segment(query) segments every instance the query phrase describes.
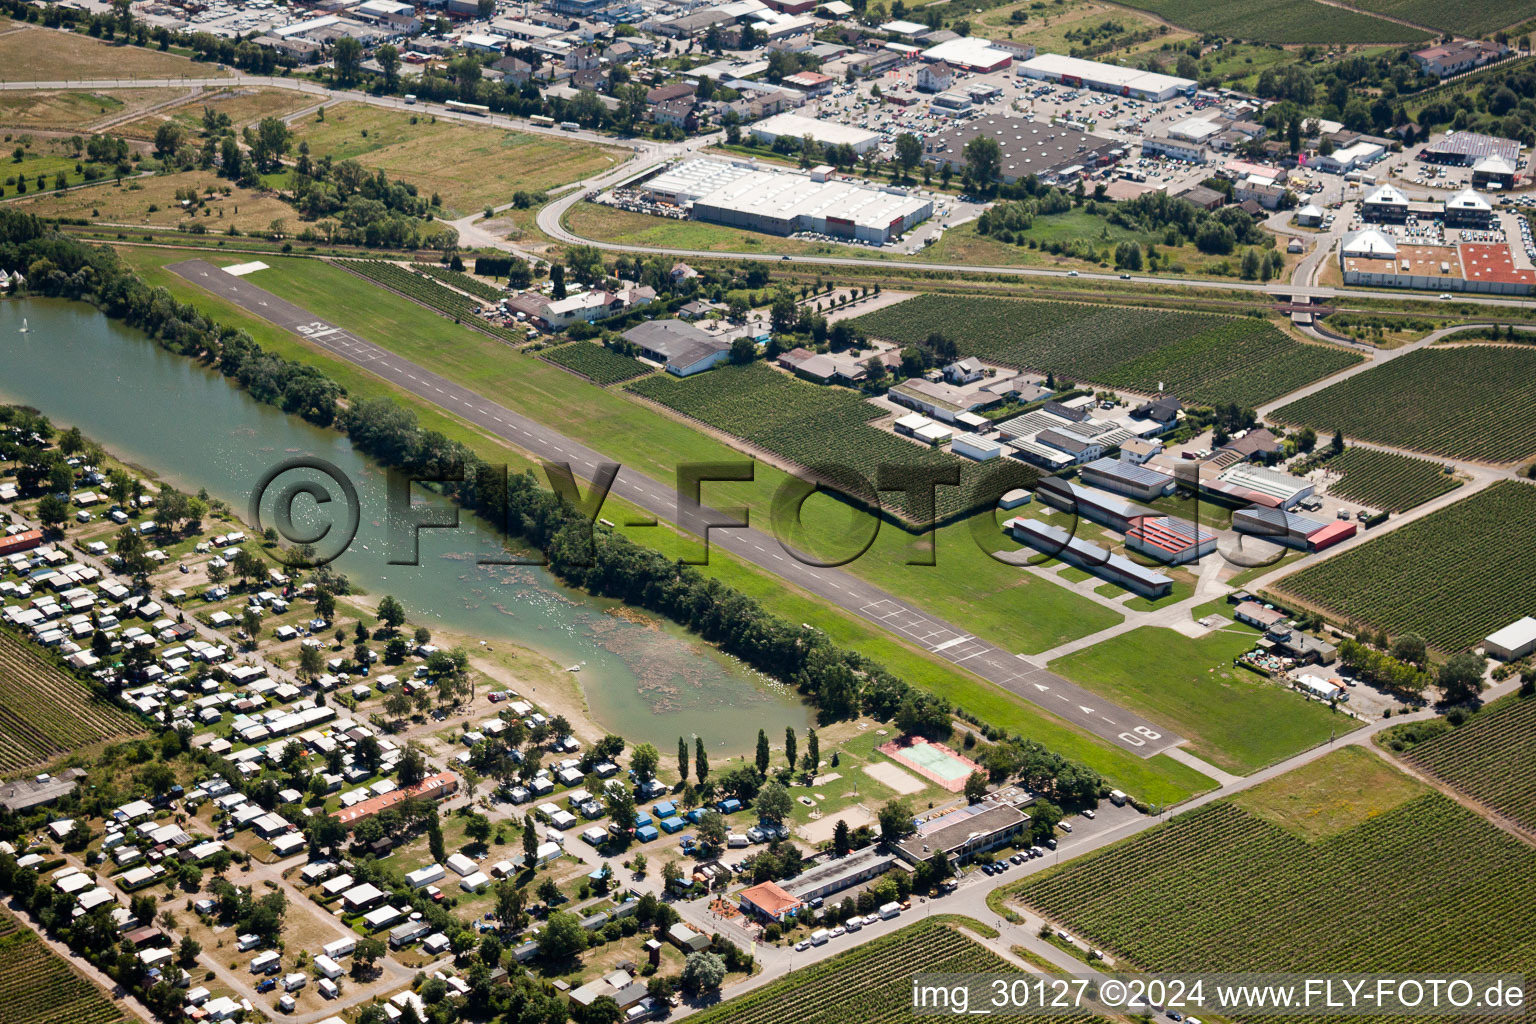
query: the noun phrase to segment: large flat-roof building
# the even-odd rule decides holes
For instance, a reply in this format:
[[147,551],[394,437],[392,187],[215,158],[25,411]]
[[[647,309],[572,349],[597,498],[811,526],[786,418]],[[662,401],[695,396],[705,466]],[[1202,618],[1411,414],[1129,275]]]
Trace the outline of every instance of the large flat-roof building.
[[942,62],[966,71],[978,73],[989,73],[1005,69],[1013,63],[1013,54],[996,46],[989,40],[970,37],[960,37],[943,41],[923,51],[921,55],[923,60],[931,62]]
[[1021,117],[988,114],[930,135],[924,143],[924,158],[942,169],[946,164],[959,171],[964,165],[964,148],[972,139],[983,135],[997,140],[1000,149],[999,178],[1004,184],[1012,184],[1032,174],[1042,179],[1064,178],[1073,173],[1114,162],[1122,147],[1121,143],[1074,129]]
[[1417,157],[1423,161],[1463,166],[1474,165],[1486,156],[1497,156],[1513,167],[1518,167],[1521,144],[1515,140],[1466,131],[1453,131],[1438,139],[1433,139],[1421,147]]
[[1199,83],[1188,79],[1056,54],[1042,54],[1017,64],[1018,75],[1036,79],[1059,82],[1074,88],[1083,88],[1144,100],[1163,101],[1178,95],[1191,95]]
[[1217,538],[1214,534],[1186,521],[1169,516],[1145,516],[1136,520],[1126,533],[1126,547],[1168,564],[1178,565],[1201,559],[1215,551]]
[[1506,661],[1513,661],[1527,656],[1536,651],[1536,618],[1526,616],[1486,637],[1484,644],[1484,651],[1488,656]]
[[927,862],[942,849],[952,865],[964,865],[976,855],[1009,844],[1024,832],[1031,818],[1011,804],[987,801],[955,810],[921,824],[914,835],[897,844],[896,851],[904,859],[914,864]]
[[681,320],[665,319],[643,322],[625,332],[623,337],[637,346],[645,358],[661,364],[674,376],[688,376],[712,368],[729,357],[729,344]]
[[779,113],[754,124],[749,129],[753,137],[769,145],[779,138],[786,136],[798,141],[806,136],[823,145],[848,145],[859,155],[878,146],[882,137],[879,133],[836,122],[807,117],[792,113]]
[[693,218],[778,235],[813,232],[877,244],[890,242],[932,215],[932,201],[898,189],[878,188],[819,175],[808,175],[773,169],[759,169],[738,163],[702,159],[686,161],[640,186],[653,197],[682,206]]
[[1084,483],[1146,502],[1173,493],[1177,484],[1173,477],[1132,461],[1105,457],[1083,465],[1079,470],[1079,474]]

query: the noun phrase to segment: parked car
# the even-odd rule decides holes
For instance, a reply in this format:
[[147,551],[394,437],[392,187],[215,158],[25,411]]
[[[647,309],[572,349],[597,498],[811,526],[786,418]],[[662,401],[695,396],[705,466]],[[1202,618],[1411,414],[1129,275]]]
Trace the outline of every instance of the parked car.
[[258,983],[255,990],[259,993],[264,993],[275,989],[277,982],[275,978],[268,977]]

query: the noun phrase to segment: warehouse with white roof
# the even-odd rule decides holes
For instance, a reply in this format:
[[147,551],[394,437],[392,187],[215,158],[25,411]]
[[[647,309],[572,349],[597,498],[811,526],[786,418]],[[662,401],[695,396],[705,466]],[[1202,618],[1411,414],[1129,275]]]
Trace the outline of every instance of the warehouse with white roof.
[[642,186],[652,197],[687,208],[693,218],[777,235],[812,232],[879,244],[890,242],[932,214],[932,202],[898,189],[883,189],[830,178],[700,159],[686,161]]
[[1058,82],[1075,88],[1080,87],[1149,101],[1165,101],[1177,95],[1192,95],[1199,83],[1188,79],[1056,54],[1042,54],[1017,64],[1018,74],[1030,78]]
[[858,156],[879,145],[882,137],[879,133],[843,124],[790,113],[782,113],[774,115],[752,125],[750,130],[754,138],[771,146],[776,139],[787,136],[798,141],[806,136],[823,145],[849,145]]

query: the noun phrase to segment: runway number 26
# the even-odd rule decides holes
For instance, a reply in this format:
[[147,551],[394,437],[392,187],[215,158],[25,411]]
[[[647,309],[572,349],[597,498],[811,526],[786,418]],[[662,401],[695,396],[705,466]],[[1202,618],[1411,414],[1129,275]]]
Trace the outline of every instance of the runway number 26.
[[1145,745],[1146,739],[1155,741],[1162,738],[1162,734],[1144,726],[1137,726],[1132,731],[1119,733],[1119,738],[1130,745],[1140,747]]

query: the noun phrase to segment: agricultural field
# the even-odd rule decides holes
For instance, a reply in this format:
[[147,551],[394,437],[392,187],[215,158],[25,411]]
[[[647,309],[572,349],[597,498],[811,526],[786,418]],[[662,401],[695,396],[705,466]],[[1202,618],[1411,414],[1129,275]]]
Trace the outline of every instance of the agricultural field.
[[1528,583],[1536,571],[1536,551],[1529,543],[1524,525],[1536,520],[1536,486],[1503,480],[1481,492],[1280,580],[1273,588],[1320,608],[1343,621],[1367,623],[1394,636],[1407,632],[1422,634],[1435,649],[1448,653],[1469,649],[1497,629],[1536,609]]
[[[1015,972],[1015,968],[991,951],[943,923],[924,922],[862,945],[732,1000],[693,1015],[698,1024],[776,1024],[791,1020],[798,1024],[907,1024],[924,1018],[913,1015],[910,975],[919,972],[968,973]],[[1052,1018],[1009,1015],[1007,1020],[1038,1023]],[[1100,1024],[1085,1012],[1068,1018],[1089,1024]]]
[[392,263],[373,260],[339,260],[339,265],[395,291],[438,312],[456,323],[467,321],[502,340],[512,344],[521,344],[527,340],[523,334],[490,322],[478,315],[482,304],[436,282],[423,273],[411,271]]
[[[935,488],[936,515],[942,520],[967,512],[983,499],[975,493],[979,482],[998,472],[1010,472],[1019,479],[1008,486],[1031,486],[1036,474],[1022,464],[989,468],[868,425],[885,413],[846,389],[809,384],[757,362],[743,366],[726,366],[683,380],[660,374],[629,385],[629,390],[797,465],[849,467],[874,484],[881,468],[927,467],[958,470],[960,485]],[[916,516],[905,500],[889,490],[897,515]]]
[[0,999],[0,1024],[115,1024],[120,1021],[135,1020],[119,1010],[101,989],[74,970],[66,960],[53,952],[7,910],[0,910],[0,977],[5,979],[4,999]]
[[1234,797],[1179,814],[1166,824],[1021,883],[1018,899],[1092,943],[1147,971],[1308,971],[1322,964],[1333,972],[1528,971],[1536,964],[1536,918],[1526,912],[1536,895],[1536,851],[1453,801],[1390,769],[1365,749],[1347,748]]
[[1405,511],[1457,488],[1462,483],[1436,463],[1396,453],[1358,447],[1348,447],[1342,454],[1328,460],[1323,466],[1329,473],[1340,474],[1342,478],[1328,486],[1328,494],[1355,501],[1374,509],[1395,512]]
[[[528,134],[497,128],[437,120],[429,114],[410,114],[355,104],[340,104],[326,109],[324,121],[305,117],[294,124],[295,144],[307,140],[315,156],[327,155],[338,162],[347,158],[418,186],[424,194],[438,193],[450,218],[509,202],[515,190],[539,192],[580,179],[617,165],[628,152],[552,136]],[[441,159],[444,153],[452,153],[452,160]]]
[[[166,89],[132,89],[95,91],[82,89],[65,91],[7,91],[0,94],[0,125],[9,128],[34,128],[64,131],[83,131],[95,123],[164,101],[168,95]],[[112,129],[113,134],[124,135],[120,129]]]
[[6,631],[0,631],[0,776],[11,777],[84,746],[141,732],[138,724],[129,714],[98,698],[82,684],[39,656],[34,649]]
[[[205,109],[228,115],[237,131],[268,116],[283,116],[317,103],[317,97],[291,89],[241,87],[215,90],[190,98],[186,103],[164,109],[115,128],[113,132],[128,138],[152,140],[159,126],[167,120],[174,121],[191,136],[201,131]],[[161,100],[167,98],[166,90],[160,90]]]
[[1328,44],[1407,43],[1425,40],[1431,34],[1363,13],[1310,0],[1253,0],[1239,4],[1214,4],[1204,0],[1128,0],[1127,6],[1153,14],[1181,28],[1255,42],[1291,44]]
[[469,275],[450,269],[439,264],[413,263],[411,269],[429,276],[460,290],[476,296],[488,302],[495,303],[507,295],[506,291]]
[[1536,832],[1536,777],[1529,769],[1536,752],[1536,698],[1512,696],[1488,706],[1463,725],[1413,747],[1405,758],[1413,767],[1449,785],[1514,820],[1527,829]]
[[1439,0],[1350,0],[1349,6],[1368,12],[1427,26],[1445,33],[1476,38],[1513,25],[1530,15],[1530,5],[1523,0],[1480,0],[1449,6]]
[[195,62],[183,57],[133,45],[116,45],[85,35],[26,25],[0,36],[0,68],[5,69],[4,77],[11,81],[80,81],[152,79],[182,76],[201,78],[228,77],[213,65]]
[[1189,402],[1255,405],[1358,362],[1361,357],[1342,349],[1293,341],[1269,323],[1253,318],[1076,303],[965,297],[927,294],[855,319],[852,324],[869,335],[911,345],[938,331],[954,340],[962,354],[1000,364],[1143,393],[1165,390]]
[[600,386],[608,386],[626,381],[650,372],[650,367],[636,359],[615,352],[600,344],[584,341],[578,341],[541,352],[540,357],[574,372]]
[[1340,430],[1348,437],[1448,457],[1493,462],[1515,462],[1536,454],[1536,416],[1532,416],[1531,399],[1536,392],[1536,351],[1525,347],[1469,344],[1418,350],[1356,375],[1275,410],[1273,418],[1283,423],[1314,426],[1320,433]]

